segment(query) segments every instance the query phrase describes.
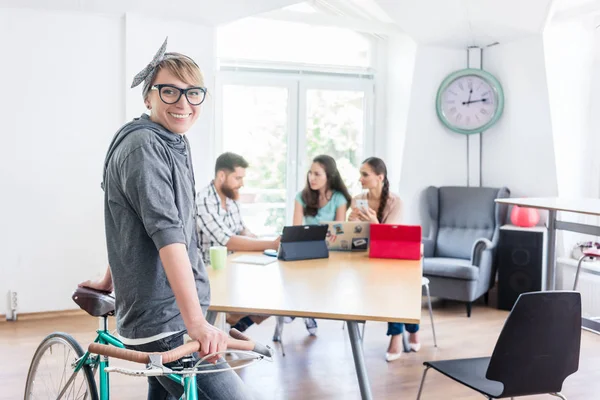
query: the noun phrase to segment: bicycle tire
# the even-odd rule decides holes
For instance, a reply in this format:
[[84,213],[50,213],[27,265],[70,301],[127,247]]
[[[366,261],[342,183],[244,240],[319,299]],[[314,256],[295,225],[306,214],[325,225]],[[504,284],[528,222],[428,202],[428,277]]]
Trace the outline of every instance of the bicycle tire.
[[[24,400],[32,400],[32,392],[35,388],[34,384],[39,371],[38,366],[43,357],[54,344],[59,344],[73,351],[74,354],[73,361],[83,356],[84,352],[78,342],[71,336],[65,333],[59,332],[54,332],[43,339],[33,356],[28,372],[24,396]],[[85,364],[77,374],[83,373],[84,380],[87,386],[87,390],[84,394],[83,399],[95,400],[99,400],[97,387],[91,367]],[[65,364],[63,367],[63,377],[68,370],[66,363],[70,360],[65,360]],[[57,396],[62,388],[59,387],[54,395]],[[64,396],[62,398],[66,400],[69,398]],[[85,396],[86,392],[89,396]]]

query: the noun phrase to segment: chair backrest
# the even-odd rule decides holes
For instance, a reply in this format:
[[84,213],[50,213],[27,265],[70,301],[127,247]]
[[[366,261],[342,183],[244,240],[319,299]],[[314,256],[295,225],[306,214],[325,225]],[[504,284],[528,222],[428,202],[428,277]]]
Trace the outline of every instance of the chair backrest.
[[485,378],[503,383],[504,387],[502,397],[521,396],[546,393],[560,392],[564,379],[578,370],[580,352],[581,330],[581,297],[579,292],[563,291],[554,291],[550,292],[537,292],[521,294],[507,319],[498,339]]
[[496,245],[499,235],[499,227],[504,224],[507,208],[506,206],[495,203],[494,199],[510,197],[510,191],[506,188],[468,187],[428,187],[425,193],[431,228],[430,236],[435,242],[434,256],[439,257],[444,257],[466,259],[470,259],[474,242],[480,238],[486,238]]

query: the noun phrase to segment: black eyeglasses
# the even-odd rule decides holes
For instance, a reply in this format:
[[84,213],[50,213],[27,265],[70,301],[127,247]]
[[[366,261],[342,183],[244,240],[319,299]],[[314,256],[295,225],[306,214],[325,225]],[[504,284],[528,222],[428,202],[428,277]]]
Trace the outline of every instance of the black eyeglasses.
[[194,87],[183,89],[177,87],[169,84],[158,84],[151,87],[152,90],[159,90],[159,96],[164,103],[169,104],[174,104],[178,102],[183,94],[190,104],[196,106],[200,105],[205,100],[206,92],[206,88],[200,87]]

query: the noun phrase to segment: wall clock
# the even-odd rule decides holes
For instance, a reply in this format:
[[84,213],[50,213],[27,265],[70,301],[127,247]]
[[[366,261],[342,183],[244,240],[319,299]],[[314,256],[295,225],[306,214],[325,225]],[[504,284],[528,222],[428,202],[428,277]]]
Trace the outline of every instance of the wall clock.
[[462,134],[473,134],[482,132],[495,124],[502,114],[504,106],[504,96],[502,88],[498,80],[488,72],[478,69],[467,68],[454,72],[444,79],[439,88],[436,100],[436,106],[437,114],[443,124],[453,131]]

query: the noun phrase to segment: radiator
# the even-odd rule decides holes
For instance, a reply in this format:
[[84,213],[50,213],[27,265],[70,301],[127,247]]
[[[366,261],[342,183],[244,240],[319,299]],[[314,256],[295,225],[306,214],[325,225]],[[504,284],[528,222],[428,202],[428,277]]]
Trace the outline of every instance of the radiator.
[[[579,280],[577,290],[581,293],[582,301],[582,317],[600,317],[600,262],[595,262],[584,262],[579,276]],[[569,258],[558,258],[557,263],[556,287],[560,290],[572,290],[574,281],[577,264],[577,260]]]

